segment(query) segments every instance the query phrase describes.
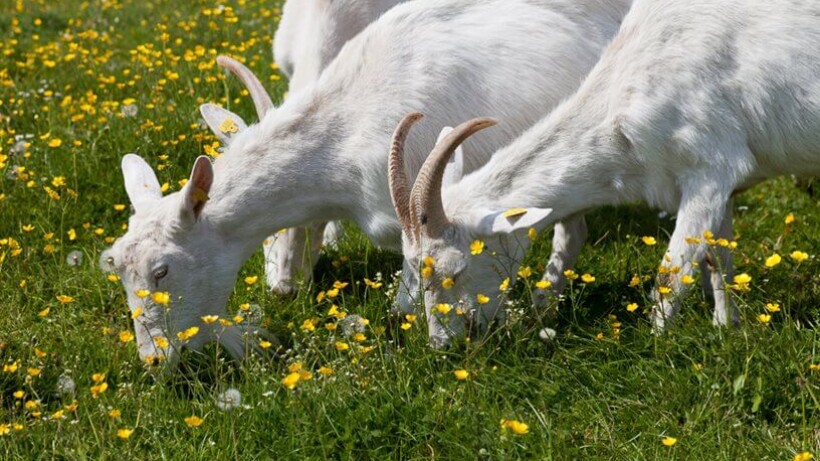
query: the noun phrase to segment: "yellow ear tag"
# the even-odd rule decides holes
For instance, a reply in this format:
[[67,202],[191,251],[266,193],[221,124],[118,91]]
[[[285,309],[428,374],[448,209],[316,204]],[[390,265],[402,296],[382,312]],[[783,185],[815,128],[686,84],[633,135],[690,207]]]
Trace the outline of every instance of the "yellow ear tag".
[[527,213],[527,209],[525,208],[511,208],[503,213],[504,218],[512,218],[521,216]]
[[224,119],[220,125],[219,128],[222,133],[229,134],[234,134],[239,131],[239,127],[232,118],[228,117],[229,118]]
[[205,193],[205,191],[199,188],[195,188],[192,193],[192,197],[198,202],[206,202],[209,200],[209,196]]

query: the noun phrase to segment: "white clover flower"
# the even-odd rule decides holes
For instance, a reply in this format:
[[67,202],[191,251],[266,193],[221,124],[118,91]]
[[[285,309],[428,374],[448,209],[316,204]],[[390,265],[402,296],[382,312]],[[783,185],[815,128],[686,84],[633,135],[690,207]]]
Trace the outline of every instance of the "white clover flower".
[[217,396],[216,403],[218,408],[224,411],[229,411],[235,409],[241,405],[241,394],[237,389],[233,388],[229,388]]

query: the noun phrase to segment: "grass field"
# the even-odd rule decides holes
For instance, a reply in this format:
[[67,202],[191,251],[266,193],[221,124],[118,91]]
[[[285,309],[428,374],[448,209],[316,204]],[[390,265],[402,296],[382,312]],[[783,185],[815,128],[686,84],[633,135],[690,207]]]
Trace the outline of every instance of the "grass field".
[[[155,380],[138,358],[122,284],[96,266],[100,252],[122,233],[129,213],[118,162],[123,154],[136,151],[150,162],[170,190],[177,190],[196,156],[219,147],[199,121],[198,104],[215,101],[252,120],[254,112],[246,93],[214,65],[217,53],[238,56],[263,78],[276,102],[288,85],[272,65],[270,47],[279,12],[278,1],[242,0],[221,4],[195,0],[4,1],[0,2],[0,358],[0,460],[61,459],[277,459],[449,459],[807,460],[820,454],[820,354],[816,324],[820,314],[820,212],[816,200],[784,178],[747,191],[736,200],[736,272],[751,275],[749,290],[734,292],[743,317],[739,329],[714,329],[709,304],[699,290],[686,300],[679,323],[665,336],[652,336],[646,317],[649,289],[674,221],[641,206],[601,209],[589,217],[590,239],[575,270],[595,276],[594,283],[573,282],[560,305],[556,340],[547,345],[536,339],[540,324],[528,305],[528,292],[549,252],[549,235],[540,236],[528,261],[535,275],[517,284],[508,321],[489,338],[437,353],[427,347],[423,315],[413,321],[401,347],[393,343],[387,325],[392,275],[400,266],[400,257],[373,248],[355,231],[320,260],[316,282],[292,298],[278,298],[266,293],[261,252],[244,266],[228,308],[233,312],[262,309],[265,323],[282,338],[288,350],[275,357],[254,358],[236,369],[213,347],[190,359],[177,378]],[[371,321],[360,336],[345,336],[342,317],[356,314]],[[241,394],[241,405],[228,411],[221,395],[230,387]],[[334,299],[316,300],[337,282],[348,283]],[[776,252],[783,259],[770,268],[765,261]],[[796,250],[810,255],[798,263],[791,255]],[[643,236],[656,237],[658,245],[645,245]],[[328,313],[333,302],[341,313]]]

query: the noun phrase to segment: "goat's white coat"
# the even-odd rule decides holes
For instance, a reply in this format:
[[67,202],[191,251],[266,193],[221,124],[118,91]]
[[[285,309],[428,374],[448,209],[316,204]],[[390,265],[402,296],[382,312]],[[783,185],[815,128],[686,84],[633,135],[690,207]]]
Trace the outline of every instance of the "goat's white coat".
[[[405,244],[405,255],[413,264],[425,255],[435,258],[437,277],[452,276],[454,269],[461,272],[454,288],[444,291],[433,282],[425,300],[429,303],[469,301],[480,291],[497,286],[501,278],[489,269],[488,255],[469,257],[468,245],[474,237],[486,238],[491,250],[527,242],[517,231],[534,224],[499,218],[499,213],[514,207],[526,207],[539,228],[602,205],[641,201],[677,214],[676,226],[662,266],[681,270],[658,278],[674,292],[664,297],[655,290],[654,327],[660,332],[677,311],[678,301],[688,288],[679,281],[705,259],[707,243],[687,244],[686,237],[699,237],[708,230],[731,240],[731,194],[766,179],[785,174],[815,175],[820,173],[820,18],[820,4],[793,0],[739,0],[711,1],[637,0],[620,31],[576,94],[510,145],[496,153],[488,164],[442,191],[445,213],[452,224],[442,236],[423,243],[422,248]],[[723,291],[724,280],[714,267],[703,267],[716,291],[715,324],[737,323],[737,314]],[[731,253],[719,248],[718,256],[731,275]],[[512,259],[508,273],[514,274],[520,262],[520,252]]]
[[[274,57],[281,70],[289,77],[289,93],[294,93],[316,80],[321,73],[338,53],[344,44],[392,7],[407,0],[288,0],[284,6],[282,16],[274,40]],[[275,292],[284,294],[293,292],[298,276],[309,281],[322,244],[333,244],[341,235],[342,230],[340,222],[328,223],[317,223],[307,229],[301,228],[278,232],[265,240],[266,278],[269,287]]]
[[[392,205],[385,172],[391,134],[398,120],[410,111],[423,110],[428,117],[415,130],[414,140],[407,147],[406,173],[412,179],[433,146],[440,128],[467,115],[495,114],[505,120],[491,135],[478,135],[465,144],[465,173],[473,170],[575,90],[619,25],[629,2],[557,0],[418,0],[397,6],[347,44],[318,80],[288,98],[281,108],[268,112],[264,119],[232,137],[226,151],[213,165],[213,186],[207,191],[211,198],[195,222],[177,220],[185,193],[174,193],[137,208],[127,232],[106,255],[120,270],[132,307],[145,304],[131,294],[141,288],[170,291],[177,304],[169,311],[169,333],[200,323],[200,316],[207,314],[225,315],[225,303],[240,267],[271,229],[307,225],[318,220],[352,219],[378,245],[399,249],[401,230]],[[168,276],[155,283],[150,268],[161,262],[169,267]],[[153,345],[140,345],[141,354],[152,354]],[[157,320],[146,329],[162,329]],[[203,331],[196,338],[214,338]]]

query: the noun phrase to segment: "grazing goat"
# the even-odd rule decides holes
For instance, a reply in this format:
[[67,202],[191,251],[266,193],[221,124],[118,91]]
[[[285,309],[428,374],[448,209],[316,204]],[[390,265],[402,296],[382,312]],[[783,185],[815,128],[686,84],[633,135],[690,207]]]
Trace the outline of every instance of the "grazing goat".
[[[475,299],[498,295],[501,279],[515,276],[529,227],[540,228],[599,206],[641,201],[677,214],[676,225],[653,294],[653,327],[659,333],[675,315],[697,264],[707,272],[716,294],[713,322],[718,325],[739,321],[724,280],[731,280],[731,251],[715,242],[721,238],[732,240],[731,195],[766,179],[787,174],[817,175],[820,170],[820,3],[793,0],[737,0],[711,1],[637,0],[618,33],[577,93],[476,171],[442,190],[442,176],[455,146],[493,121],[478,119],[459,126],[430,155],[409,192],[406,177],[391,178],[393,196],[406,197],[396,209],[403,222],[406,267],[427,267],[425,302],[433,323],[434,342],[443,345],[464,331],[468,316],[481,329],[503,312],[495,303],[488,311]],[[499,253],[512,246],[516,252],[510,260],[501,260],[487,250],[471,256],[470,245],[476,239],[486,239],[488,248]],[[399,127],[391,164],[400,162],[401,141],[418,115],[410,115]],[[467,316],[455,315],[456,307]]]
[[[427,122],[418,127],[426,135],[408,144],[405,172],[412,179],[435,144],[436,127],[446,126],[462,114],[496,113],[505,117],[505,123],[491,136],[478,136],[465,145],[464,172],[472,171],[571,94],[596,61],[628,9],[628,3],[597,0],[415,0],[392,9],[346,45],[318,80],[290,97],[277,110],[252,72],[232,59],[221,57],[217,60],[246,83],[262,121],[249,127],[236,115],[210,104],[201,108],[206,121],[228,148],[213,164],[203,156],[196,161],[189,181],[181,191],[162,197],[152,170],[141,158],[130,154],[123,159],[126,189],[135,209],[127,231],[103,257],[103,263],[119,272],[133,308],[142,307],[145,314],[136,320],[140,353],[144,356],[173,356],[178,345],[158,349],[151,336],[167,336],[199,323],[202,315],[226,315],[225,306],[240,268],[271,229],[308,225],[313,222],[343,219],[354,220],[376,245],[401,249],[401,226],[393,207],[385,172],[391,135],[396,124],[409,111],[428,110]],[[167,310],[133,294],[140,289],[169,292],[174,307]],[[226,339],[218,324],[204,325],[195,339]],[[237,356],[244,351],[232,334],[226,347]],[[413,310],[408,298],[412,288],[404,290],[402,308]]]
[[[339,52],[343,45],[392,7],[407,0],[288,0],[283,8],[283,13],[274,40],[274,57],[281,70],[289,77],[289,93],[294,93],[317,79],[323,70]],[[309,228],[290,229],[270,236],[264,243],[266,281],[272,291],[281,294],[288,294],[294,291],[296,280],[300,276],[305,280],[311,279],[313,266],[317,260],[322,244],[332,244],[341,236],[342,230],[340,222],[314,224]]]

